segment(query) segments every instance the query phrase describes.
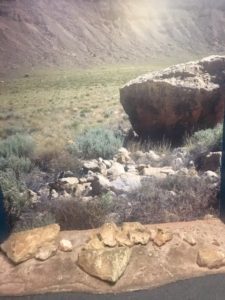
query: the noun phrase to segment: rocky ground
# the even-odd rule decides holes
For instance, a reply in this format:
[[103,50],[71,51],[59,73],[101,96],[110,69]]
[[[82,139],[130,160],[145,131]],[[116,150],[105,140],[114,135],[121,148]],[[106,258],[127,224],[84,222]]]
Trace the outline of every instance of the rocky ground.
[[138,151],[130,153],[126,148],[121,148],[112,160],[97,159],[81,161],[80,175],[76,176],[72,171],[60,173],[57,179],[51,182],[42,183],[35,191],[28,190],[29,200],[32,204],[31,209],[23,213],[15,226],[14,230],[19,230],[31,226],[35,226],[35,220],[47,218],[48,213],[52,213],[63,229],[85,229],[99,226],[105,222],[112,221],[119,224],[125,221],[140,221],[144,223],[151,223],[190,220],[203,217],[207,213],[217,214],[218,204],[218,194],[220,187],[220,178],[219,171],[221,160],[221,152],[212,152],[205,154],[201,162],[201,169],[197,170],[190,154],[185,148],[177,148],[168,154],[158,154],[151,150],[147,152]]
[[[60,228],[57,224],[12,235],[1,247],[3,251],[0,255],[1,268],[0,273],[0,296],[23,295],[41,293],[65,291],[77,291],[97,293],[116,293],[143,289],[155,287],[180,280],[210,274],[225,273],[225,256],[224,223],[207,215],[203,221],[148,225],[144,226],[139,223],[124,223],[121,228],[112,223],[106,224],[98,230],[59,232]],[[4,253],[8,256],[8,260]]]

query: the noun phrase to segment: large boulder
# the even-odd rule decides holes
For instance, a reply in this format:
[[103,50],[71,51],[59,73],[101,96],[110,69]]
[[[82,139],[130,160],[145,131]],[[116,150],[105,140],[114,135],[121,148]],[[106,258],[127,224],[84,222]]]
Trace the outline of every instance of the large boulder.
[[225,96],[225,56],[211,56],[201,60],[173,66],[161,71],[154,72],[141,76],[136,79],[129,82],[120,90],[120,101],[125,111],[129,116],[133,129],[140,135],[144,137],[148,136],[154,139],[160,139],[164,137],[176,142],[181,139],[186,132],[213,127],[223,119],[223,115]]

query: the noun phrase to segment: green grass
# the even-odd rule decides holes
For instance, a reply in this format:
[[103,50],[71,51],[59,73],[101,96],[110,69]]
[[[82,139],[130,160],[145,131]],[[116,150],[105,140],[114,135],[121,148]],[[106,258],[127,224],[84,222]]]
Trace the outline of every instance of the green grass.
[[[4,83],[0,87],[0,138],[6,137],[10,132],[17,133],[17,127],[19,132],[24,131],[31,134],[34,138],[38,145],[42,148],[51,143],[63,148],[68,141],[74,138],[74,128],[80,130],[94,126],[100,123],[107,124],[117,124],[121,119],[121,115],[123,111],[119,101],[119,88],[128,81],[144,73],[163,68],[176,62],[174,61],[164,61],[160,63],[155,62],[151,65],[113,66],[95,67],[91,69],[55,70],[41,70],[29,73],[29,77],[25,78],[23,74],[15,79],[6,79]],[[79,120],[79,127],[75,121],[74,120]]]

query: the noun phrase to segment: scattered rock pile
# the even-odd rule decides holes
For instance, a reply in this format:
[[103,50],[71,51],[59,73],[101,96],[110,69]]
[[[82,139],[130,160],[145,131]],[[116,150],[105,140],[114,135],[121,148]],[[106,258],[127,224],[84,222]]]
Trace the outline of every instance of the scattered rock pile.
[[[174,230],[166,229],[164,225],[160,226],[155,225],[150,227],[137,222],[125,223],[120,227],[113,223],[105,223],[101,228],[94,230],[88,240],[81,245],[77,244],[76,248],[71,241],[66,238],[63,238],[64,232],[59,233],[60,228],[57,224],[13,234],[1,245],[1,249],[15,265],[26,261],[33,258],[40,261],[46,261],[53,256],[58,256],[58,250],[64,251],[66,256],[70,257],[70,252],[75,251],[77,256],[75,268],[77,264],[84,271],[90,275],[110,283],[116,283],[125,272],[129,264],[133,264],[133,259],[137,264],[136,268],[138,269],[137,253],[141,252],[140,249],[145,249],[143,253],[148,253],[148,257],[155,257],[162,256],[161,264],[167,264],[171,259],[175,259],[179,261],[183,259],[195,268],[219,269],[225,266],[225,255],[224,246],[214,238],[213,241],[204,234],[202,234],[202,230],[186,231],[177,230],[175,225]],[[188,258],[183,257],[189,252],[191,253]],[[183,249],[186,253],[181,253]],[[70,233],[72,238],[73,232]]]
[[[112,160],[95,159],[87,161],[83,161],[82,175],[80,178],[74,177],[72,172],[68,173],[67,177],[63,177],[54,182],[48,184],[48,188],[44,187],[38,192],[39,196],[47,193],[47,197],[54,199],[61,198],[77,197],[88,201],[99,195],[109,192],[113,195],[127,194],[142,187],[142,181],[148,178],[166,178],[171,175],[201,176],[202,172],[198,173],[195,169],[191,156],[185,148],[177,148],[168,155],[162,154],[160,155],[151,150],[147,152],[138,151],[131,153],[126,148],[121,148]],[[215,171],[219,169],[221,158],[221,152],[213,152],[206,155],[204,162],[204,171]],[[31,191],[30,193],[36,204],[38,200],[38,196]],[[217,177],[216,172],[213,176]],[[208,172],[203,175],[206,176]]]
[[[34,205],[34,207],[45,207],[46,203],[50,206],[54,206],[55,201],[62,203],[67,201],[74,201],[88,205],[88,203],[96,203],[102,197],[106,195],[115,204],[117,200],[120,204],[120,211],[108,211],[102,223],[112,221],[118,223],[126,221],[134,221],[138,220],[144,223],[150,223],[152,218],[154,222],[163,222],[183,220],[184,216],[181,216],[178,207],[182,197],[187,197],[179,194],[179,190],[174,190],[174,184],[181,184],[178,182],[183,182],[184,193],[189,191],[193,184],[193,190],[197,187],[202,188],[199,195],[194,201],[194,195],[192,200],[186,205],[184,200],[182,203],[188,207],[191,203],[200,210],[205,209],[203,215],[207,213],[214,213],[210,208],[216,209],[217,205],[217,195],[220,183],[220,176],[214,170],[218,171],[221,161],[221,152],[212,152],[205,154],[202,165],[204,168],[196,170],[193,158],[186,148],[177,148],[166,154],[158,153],[151,150],[146,152],[139,151],[133,152],[129,152],[126,148],[121,148],[112,160],[99,159],[87,160],[81,162],[82,167],[79,177],[75,177],[73,173],[68,171],[60,174],[58,179],[41,187],[37,194],[29,190],[30,200]],[[171,207],[169,214],[164,214],[157,220],[152,216],[147,219],[142,219],[138,213],[131,219],[129,219],[129,211],[133,213],[138,210],[134,208],[136,204],[139,212],[140,204],[136,203],[139,194],[145,191],[145,189],[151,199],[152,211],[157,209],[157,214],[160,214],[160,209],[167,205]],[[162,195],[158,194],[158,199],[155,204],[153,192],[158,187],[161,191]],[[187,214],[191,219],[191,213],[189,210]],[[150,186],[152,186],[152,192],[148,190]],[[26,221],[26,215],[24,214],[24,224]],[[99,223],[94,226],[101,226]],[[121,214],[121,210],[125,215]],[[207,196],[204,195],[204,190]]]

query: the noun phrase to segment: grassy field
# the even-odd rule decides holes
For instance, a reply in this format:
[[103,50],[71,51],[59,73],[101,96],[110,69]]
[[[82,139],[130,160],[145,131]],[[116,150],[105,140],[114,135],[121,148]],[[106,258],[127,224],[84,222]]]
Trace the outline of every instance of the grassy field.
[[0,138],[19,132],[28,132],[33,136],[39,148],[46,148],[57,147],[58,149],[63,148],[68,141],[73,140],[78,132],[87,127],[104,124],[110,126],[118,124],[121,120],[126,119],[125,115],[119,101],[119,89],[123,84],[141,74],[167,66],[174,62],[169,61],[150,65],[140,66],[107,66],[83,70],[79,69],[73,70],[45,70],[32,72],[27,75],[23,74],[15,79],[6,80],[0,82]]

